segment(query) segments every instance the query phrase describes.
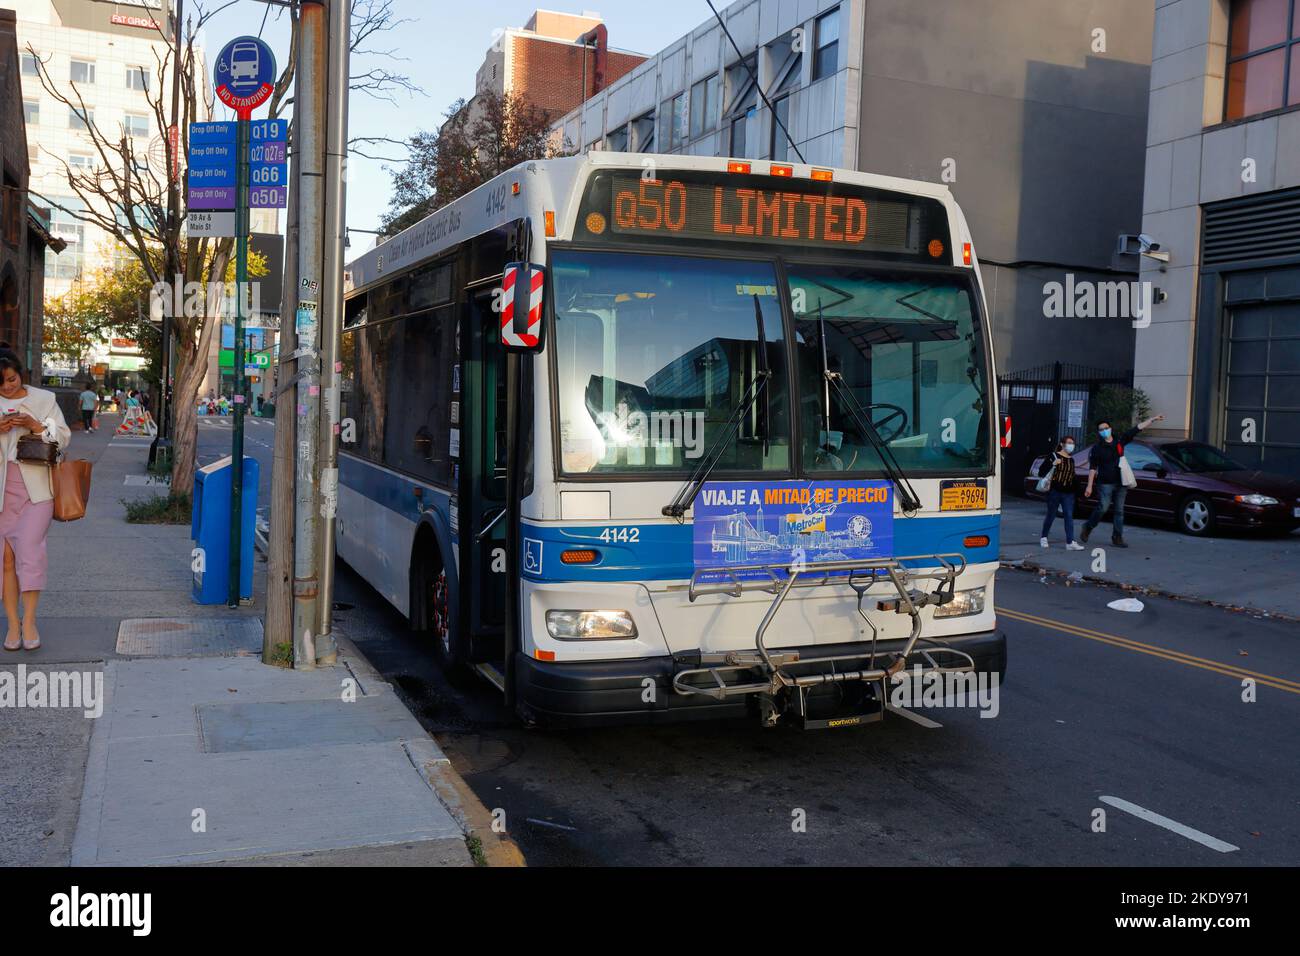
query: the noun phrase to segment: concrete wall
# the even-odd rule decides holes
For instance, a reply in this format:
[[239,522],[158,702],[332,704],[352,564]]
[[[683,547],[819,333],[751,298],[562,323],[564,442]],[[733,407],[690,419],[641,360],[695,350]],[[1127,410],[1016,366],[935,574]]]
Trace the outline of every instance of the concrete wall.
[[[1136,269],[1113,257],[1117,234],[1139,230],[1152,20],[1152,5],[1131,0],[1095,0],[1089,3],[1025,3],[1020,0],[970,0],[964,3],[916,3],[911,0],[870,0],[866,3],[860,106],[860,169],[949,184],[968,218],[989,291],[1000,371],[1013,371],[1059,360],[1119,370],[1130,368],[1134,329],[1126,319],[1046,318],[1043,312],[1044,284],[1073,273],[1077,281],[1109,281],[1133,277],[1106,273],[1109,268]],[[1053,263],[1000,269],[995,263]]]
[[[1156,263],[1143,264],[1143,276],[1168,290],[1168,301],[1156,307],[1152,327],[1139,331],[1135,347],[1135,383],[1151,395],[1154,406],[1167,414],[1166,434],[1188,435],[1191,427],[1193,375],[1199,281],[1202,204],[1300,186],[1300,112],[1295,111],[1243,122],[1222,123],[1229,0],[1157,0],[1147,137],[1143,231],[1157,238],[1173,258],[1163,274]],[[1254,182],[1243,176],[1243,161],[1253,160]],[[1218,313],[1201,317],[1203,321],[1218,321]]]

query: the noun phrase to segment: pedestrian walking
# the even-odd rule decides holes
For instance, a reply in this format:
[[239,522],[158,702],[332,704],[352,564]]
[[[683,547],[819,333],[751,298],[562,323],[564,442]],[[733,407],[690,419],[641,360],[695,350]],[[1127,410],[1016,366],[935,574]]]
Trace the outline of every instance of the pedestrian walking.
[[19,438],[32,434],[64,450],[70,442],[70,432],[53,392],[23,384],[23,366],[14,352],[0,349],[0,452],[5,466],[0,471],[0,537],[3,541],[3,600],[9,627],[3,646],[7,651],[34,650],[41,646],[35,618],[40,596],[46,585],[47,565],[46,538],[53,515],[53,491],[50,463],[20,456]]
[[1058,508],[1062,511],[1067,550],[1083,550],[1083,546],[1074,539],[1073,516],[1075,501],[1075,465],[1073,456],[1076,448],[1074,436],[1067,436],[1057,445],[1054,455],[1045,457],[1038,473],[1039,479],[1047,479],[1047,509],[1040,536],[1040,546],[1048,549],[1050,533]]
[[89,433],[95,431],[94,422],[96,410],[99,400],[94,390],[87,384],[80,394],[79,399],[83,430]]
[[1092,532],[1108,510],[1112,510],[1112,545],[1121,548],[1129,547],[1124,538],[1124,509],[1128,488],[1124,483],[1122,472],[1129,465],[1124,459],[1124,446],[1151,424],[1164,420],[1164,416],[1160,414],[1142,421],[1116,439],[1109,421],[1101,421],[1097,424],[1099,440],[1092,447],[1089,454],[1089,475],[1084,497],[1092,498],[1095,485],[1099,485],[1099,502],[1086,523],[1081,535],[1082,541],[1087,542]]

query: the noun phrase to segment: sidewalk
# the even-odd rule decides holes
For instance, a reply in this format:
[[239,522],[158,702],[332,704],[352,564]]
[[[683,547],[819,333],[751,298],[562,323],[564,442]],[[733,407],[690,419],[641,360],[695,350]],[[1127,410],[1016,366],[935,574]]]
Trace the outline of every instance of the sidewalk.
[[[1045,503],[1007,496],[1003,501],[1000,550],[1002,562],[1055,573],[1082,575],[1084,579],[1142,589],[1159,594],[1300,619],[1300,591],[1296,587],[1296,568],[1300,558],[1300,533],[1283,538],[1248,536],[1196,538],[1155,523],[1125,523],[1126,550],[1110,546],[1110,522],[1104,519],[1083,551],[1065,551],[1064,528],[1059,515],[1054,524],[1049,549],[1040,548],[1039,541]],[[1094,571],[1094,548],[1105,548],[1106,571]],[[1075,534],[1081,534],[1083,519],[1075,519]]]
[[117,416],[106,416],[100,434],[74,433],[72,454],[96,460],[88,517],[79,522],[53,525],[49,538],[50,586],[41,600],[42,649],[0,657],[0,668],[103,674],[103,714],[92,720],[64,707],[0,712],[0,760],[17,772],[0,786],[0,846],[0,864],[149,865],[192,863],[471,866],[481,843],[490,862],[509,860],[512,847],[479,830],[485,812],[455,775],[435,742],[341,632],[339,665],[311,672],[265,666],[260,660],[265,564],[258,560],[254,606],[233,610],[192,604],[189,526],[128,525],[120,501],[166,491],[125,481],[144,474],[149,440],[112,437]]

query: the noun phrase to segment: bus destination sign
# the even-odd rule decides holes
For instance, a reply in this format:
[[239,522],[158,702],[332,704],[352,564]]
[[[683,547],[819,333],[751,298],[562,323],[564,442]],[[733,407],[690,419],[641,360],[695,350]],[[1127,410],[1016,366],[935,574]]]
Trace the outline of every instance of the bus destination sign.
[[[670,177],[646,181],[634,175],[613,175],[609,191],[608,224],[616,235],[705,240],[727,240],[916,254],[920,249],[920,209],[913,203],[848,192],[831,192],[824,188],[800,190],[792,183],[783,183],[781,188],[766,188],[747,180],[702,182]],[[594,223],[588,216],[588,231]]]

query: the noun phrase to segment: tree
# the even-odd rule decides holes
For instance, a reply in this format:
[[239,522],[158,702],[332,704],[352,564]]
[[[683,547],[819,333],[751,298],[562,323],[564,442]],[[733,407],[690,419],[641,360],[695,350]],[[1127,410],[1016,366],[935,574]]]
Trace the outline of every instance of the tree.
[[1149,397],[1142,389],[1119,385],[1104,385],[1096,394],[1091,411],[1092,421],[1086,424],[1085,441],[1097,442],[1096,422],[1108,420],[1117,436],[1151,415],[1151,403]]
[[[47,64],[29,44],[28,51],[36,60],[39,79],[47,94],[79,116],[96,158],[94,168],[72,167],[62,155],[50,154],[62,164],[65,181],[78,203],[72,205],[44,195],[41,202],[107,232],[138,264],[150,287],[177,282],[207,290],[200,308],[173,315],[174,350],[172,420],[173,459],[172,488],[188,489],[193,483],[197,436],[196,399],[206,368],[206,360],[223,301],[224,282],[233,254],[233,239],[188,238],[182,231],[183,215],[168,217],[169,190],[179,182],[170,174],[181,166],[177,154],[187,154],[189,123],[212,116],[213,102],[202,49],[197,42],[199,33],[229,2],[207,8],[201,0],[193,0],[176,47],[160,23],[157,28],[161,42],[155,49],[155,70],[145,93],[163,156],[160,164],[145,160],[148,143],[138,143],[127,130],[102,128],[75,82],[62,83],[49,74]],[[350,27],[352,52],[392,58],[392,52],[367,47],[376,34],[396,29],[407,22],[393,15],[392,0],[352,0]],[[299,30],[298,7],[290,4],[291,47],[270,99],[270,117],[277,117],[291,105]],[[406,77],[383,67],[351,75],[350,89],[390,99],[395,91],[420,92]],[[178,100],[177,145],[174,152],[168,135],[174,95]],[[169,275],[168,262],[176,263],[175,275]]]
[[549,113],[527,102],[519,93],[498,94],[487,89],[468,101],[461,99],[451,105],[439,130],[418,132],[407,143],[411,160],[400,170],[391,170],[394,190],[389,212],[383,217],[382,230],[389,237],[519,163],[559,155],[565,147],[557,146],[551,130]]

